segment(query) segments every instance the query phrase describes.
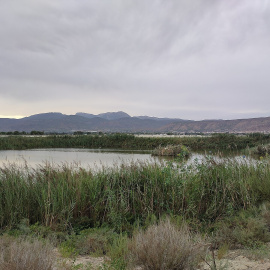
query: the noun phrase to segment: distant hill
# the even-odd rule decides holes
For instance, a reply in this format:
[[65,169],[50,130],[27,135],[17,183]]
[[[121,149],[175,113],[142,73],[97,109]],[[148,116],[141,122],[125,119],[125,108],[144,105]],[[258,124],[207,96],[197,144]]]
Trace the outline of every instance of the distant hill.
[[124,118],[130,118],[131,116],[124,112],[120,111],[118,112],[110,112],[98,114],[97,116],[108,120],[114,120]]
[[20,119],[14,119],[0,118],[0,132],[17,131],[24,131],[28,132],[35,130],[49,132],[67,132],[67,133],[76,131],[91,132],[95,131],[110,132],[144,132],[148,133],[159,132],[159,133],[174,132],[178,133],[185,132],[191,133],[194,132],[236,132],[240,133],[249,132],[270,132],[270,117],[246,119],[228,120],[213,120],[195,121],[179,119],[163,118],[144,116],[140,116],[132,117],[124,112],[109,112],[96,115],[81,112],[74,115],[67,115],[57,112],[51,112],[49,113],[36,114]]
[[28,118],[29,119],[36,120],[57,119],[62,119],[66,116],[64,114],[55,112],[51,112],[47,113],[44,113],[32,115],[28,117],[24,118],[24,119]]
[[75,116],[80,116],[88,118],[91,118],[89,119],[96,117],[96,115],[87,113],[79,112],[75,114],[77,115]]
[[218,133],[227,132],[242,133],[265,132],[270,133],[270,117],[266,117],[262,118],[239,119],[233,120],[208,120],[188,122],[176,123],[174,122],[162,127],[159,131],[161,132],[165,132],[169,130],[172,132],[214,132]]
[[124,112],[120,111],[118,112],[112,112],[102,113],[97,115],[86,113],[84,113],[80,112],[75,114],[78,116],[82,116],[88,118],[92,118],[97,117],[109,120],[114,120],[123,118],[127,117],[131,117],[131,116]]
[[140,119],[154,120],[161,121],[169,121],[167,120],[172,121],[178,122],[181,121],[185,121],[189,122],[193,120],[186,120],[175,118],[160,118],[156,117],[144,116],[133,116]]

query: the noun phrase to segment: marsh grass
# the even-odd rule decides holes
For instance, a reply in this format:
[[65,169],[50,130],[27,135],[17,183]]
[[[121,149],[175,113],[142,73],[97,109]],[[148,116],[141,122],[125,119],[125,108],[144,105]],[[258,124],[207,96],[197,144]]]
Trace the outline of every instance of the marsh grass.
[[38,270],[52,270],[55,265],[56,261],[55,255],[53,251],[53,248],[50,244],[42,242],[36,239],[25,239],[27,240],[20,239],[16,239],[9,237],[0,237],[0,269],[3,270]]
[[261,204],[270,200],[270,166],[267,161],[250,163],[244,161],[240,162],[230,159],[217,162],[210,158],[200,163],[190,166],[178,166],[142,163],[132,163],[128,165],[124,164],[116,168],[103,168],[95,172],[81,168],[74,169],[64,164],[60,166],[43,165],[34,170],[27,167],[22,168],[15,165],[8,165],[0,170],[0,225],[1,229],[10,228],[15,228],[25,217],[31,225],[38,223],[43,226],[50,227],[55,230],[69,230],[96,227],[106,224],[114,228],[117,232],[126,231],[132,231],[134,224],[144,225],[151,215],[158,219],[165,214],[173,216],[182,216],[187,219],[195,219],[203,222],[210,223],[225,216],[232,215],[237,211]]
[[120,133],[114,134],[92,135],[62,135],[30,137],[24,136],[9,136],[0,138],[0,149],[3,150],[14,149],[12,150],[26,149],[49,148],[110,148],[127,149],[148,150],[152,150],[159,146],[163,147],[167,145],[184,145],[193,150],[239,150],[244,149],[247,147],[254,147],[260,144],[265,144],[270,142],[270,134],[259,134],[261,133],[243,135],[239,136],[231,134],[215,134],[211,136],[169,137],[165,138],[157,137],[137,137],[137,136]]
[[[26,252],[31,252],[33,246],[42,255],[47,254],[42,248],[47,248],[49,259],[51,247],[44,244],[40,239],[52,239],[64,249],[62,255],[75,257],[79,254],[106,255],[112,259],[105,265],[103,269],[125,269],[128,261],[128,250],[133,250],[132,257],[139,264],[147,264],[146,269],[185,269],[187,261],[197,263],[197,259],[190,254],[196,253],[193,239],[194,231],[211,233],[222,257],[228,247],[264,248],[270,239],[270,165],[267,159],[251,162],[246,159],[214,159],[210,156],[205,159],[188,166],[180,161],[176,164],[171,162],[160,164],[152,164],[141,162],[133,162],[112,168],[102,167],[95,171],[63,164],[62,165],[44,164],[34,169],[27,166],[20,167],[14,164],[8,164],[0,169],[0,226],[2,231],[7,231],[16,236],[33,236],[39,239],[25,241],[20,239],[9,242],[11,238],[0,238],[0,245],[2,265],[12,265],[10,251],[14,243]],[[18,251],[18,261],[28,258],[34,268],[2,268],[6,270],[17,269],[50,269],[50,260],[47,268],[38,268],[36,260]],[[151,267],[141,248],[147,248],[148,256],[154,260]],[[186,221],[193,232],[180,225]],[[166,252],[162,247],[170,245],[170,249]],[[169,216],[171,221],[163,220],[164,216]],[[183,261],[179,253],[183,255]],[[170,265],[176,263],[175,267]]]

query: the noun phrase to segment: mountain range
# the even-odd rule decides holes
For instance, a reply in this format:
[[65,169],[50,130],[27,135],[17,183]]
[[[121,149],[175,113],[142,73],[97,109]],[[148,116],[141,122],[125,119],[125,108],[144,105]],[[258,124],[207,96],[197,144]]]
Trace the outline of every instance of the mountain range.
[[0,132],[17,131],[24,131],[29,132],[33,130],[37,130],[47,132],[61,132],[70,133],[75,131],[92,132],[98,131],[107,132],[129,132],[134,133],[138,132],[145,133],[162,133],[171,132],[175,133],[216,132],[231,132],[235,133],[258,132],[265,132],[270,133],[270,117],[229,120],[208,120],[196,121],[173,118],[161,118],[145,116],[136,116],[132,117],[124,112],[120,111],[118,112],[109,112],[96,115],[87,113],[79,112],[74,115],[67,115],[60,113],[53,112],[37,114],[19,119],[5,118],[0,118]]

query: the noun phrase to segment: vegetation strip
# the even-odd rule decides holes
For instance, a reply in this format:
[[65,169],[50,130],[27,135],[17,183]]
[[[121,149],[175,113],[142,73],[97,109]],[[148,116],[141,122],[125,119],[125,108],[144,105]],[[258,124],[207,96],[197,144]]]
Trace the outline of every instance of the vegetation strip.
[[123,149],[146,150],[152,150],[160,146],[164,147],[168,145],[184,145],[192,150],[227,150],[231,151],[244,149],[248,147],[254,147],[260,144],[265,144],[270,142],[270,135],[264,134],[235,135],[229,134],[216,134],[211,136],[197,137],[199,136],[187,137],[173,137],[159,138],[157,137],[153,138],[139,137],[132,135],[119,133],[119,134],[87,135],[67,135],[41,136],[35,136],[31,137],[23,136],[14,136],[0,137],[0,150],[18,150],[44,148],[114,148]]
[[[41,166],[34,170],[27,167],[22,168],[12,164],[8,165],[0,170],[0,221],[1,231],[5,236],[0,237],[1,248],[0,253],[1,265],[14,267],[25,262],[27,269],[34,269],[38,264],[48,265],[46,269],[95,269],[90,266],[80,266],[64,262],[56,268],[57,260],[50,246],[55,245],[64,257],[69,257],[74,263],[78,255],[104,256],[104,265],[97,269],[134,269],[138,266],[149,269],[173,269],[190,269],[202,261],[209,265],[215,265],[216,258],[223,258],[230,247],[244,247],[260,249],[270,240],[270,165],[267,159],[251,163],[245,158],[241,160],[229,159],[218,162],[209,156],[202,163],[198,162],[191,166],[187,166],[179,161],[178,166],[172,163],[162,165],[142,163],[123,164],[118,168],[103,168],[96,172],[79,168],[72,168],[66,165],[54,167],[46,165]],[[36,247],[37,253],[34,257],[25,249],[15,257],[11,257],[14,247]],[[49,262],[44,263],[43,249],[50,254]],[[16,236],[16,238],[6,238],[6,234]],[[51,242],[49,246],[44,242],[44,238]]]
[[37,169],[22,168],[12,165],[2,168],[0,172],[0,228],[11,227],[18,223],[24,218],[28,218],[31,224],[39,223],[48,226],[75,226],[79,224],[94,227],[107,223],[118,231],[129,230],[129,227],[138,221],[143,224],[150,215],[160,216],[164,214],[175,215],[180,215],[186,218],[195,218],[201,221],[213,222],[218,218],[225,216],[241,209],[245,209],[270,200],[270,165],[265,162],[259,162],[252,164],[244,161],[240,163],[232,160],[217,163],[210,158],[203,163],[192,166],[176,168],[171,164],[161,166],[144,163],[139,164],[123,165],[119,168],[103,169],[94,174],[91,170],[80,169],[74,170],[66,165],[62,167],[41,166]]
[[[113,147],[125,149],[153,149],[158,146],[157,150],[178,156],[178,160],[161,164],[136,163],[126,164],[113,168],[102,167],[98,172],[65,164],[61,166],[41,165],[36,169],[9,164],[0,169],[0,233],[5,235],[0,237],[0,269],[8,270],[23,265],[22,270],[39,268],[51,270],[100,269],[112,269],[116,270],[137,269],[139,265],[144,269],[196,269],[198,263],[203,262],[213,269],[218,269],[218,263],[226,254],[229,248],[244,247],[253,250],[257,254],[267,249],[266,243],[270,241],[270,164],[267,158],[252,162],[246,157],[218,161],[209,156],[201,163],[196,162],[188,167],[184,162],[184,157],[189,154],[185,145],[194,149],[201,149],[200,143],[204,145],[204,149],[246,149],[250,146],[261,150],[261,144],[266,145],[269,138],[265,135],[254,134],[245,136],[221,134],[210,137],[166,138],[138,138],[131,135],[116,134],[95,136],[4,137],[0,141],[0,146],[14,149],[72,147],[106,148]],[[100,266],[74,264],[77,256],[102,256]],[[55,256],[55,246],[62,257],[68,257],[68,262]]]

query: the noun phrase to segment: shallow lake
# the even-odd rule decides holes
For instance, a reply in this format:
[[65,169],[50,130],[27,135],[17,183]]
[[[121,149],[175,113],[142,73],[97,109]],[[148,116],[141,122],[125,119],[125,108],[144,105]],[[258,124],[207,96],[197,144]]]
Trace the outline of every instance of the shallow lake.
[[[101,168],[102,166],[113,167],[123,163],[129,164],[134,161],[154,163],[155,162],[159,163],[165,160],[170,160],[170,158],[156,157],[151,157],[151,151],[128,151],[116,149],[86,149],[68,148],[60,149],[43,149],[21,150],[12,150],[0,151],[0,167],[6,164],[13,163],[23,167],[27,162],[27,166],[35,168],[39,165],[44,165],[47,163],[58,166],[59,165],[67,164],[82,167],[87,169],[92,168],[90,169]],[[192,153],[191,157],[186,162],[186,166],[195,162],[200,162],[207,156],[211,156],[211,151],[204,153]],[[222,157],[214,156],[215,161],[219,161],[225,158],[234,157],[236,162],[249,162],[253,160],[239,155],[234,155],[231,153],[230,155],[226,155]]]
[[64,149],[43,149],[21,150],[12,150],[0,151],[0,166],[10,163],[15,163],[21,166],[23,166],[26,162],[28,166],[33,167],[44,164],[48,163],[56,165],[68,164],[72,164],[77,165],[84,168],[98,168],[102,167],[102,165],[111,167],[123,163],[129,163],[133,161],[148,162],[152,163],[154,162],[158,162],[162,159],[152,157],[150,151],[126,151],[114,149],[74,149],[66,148]]

